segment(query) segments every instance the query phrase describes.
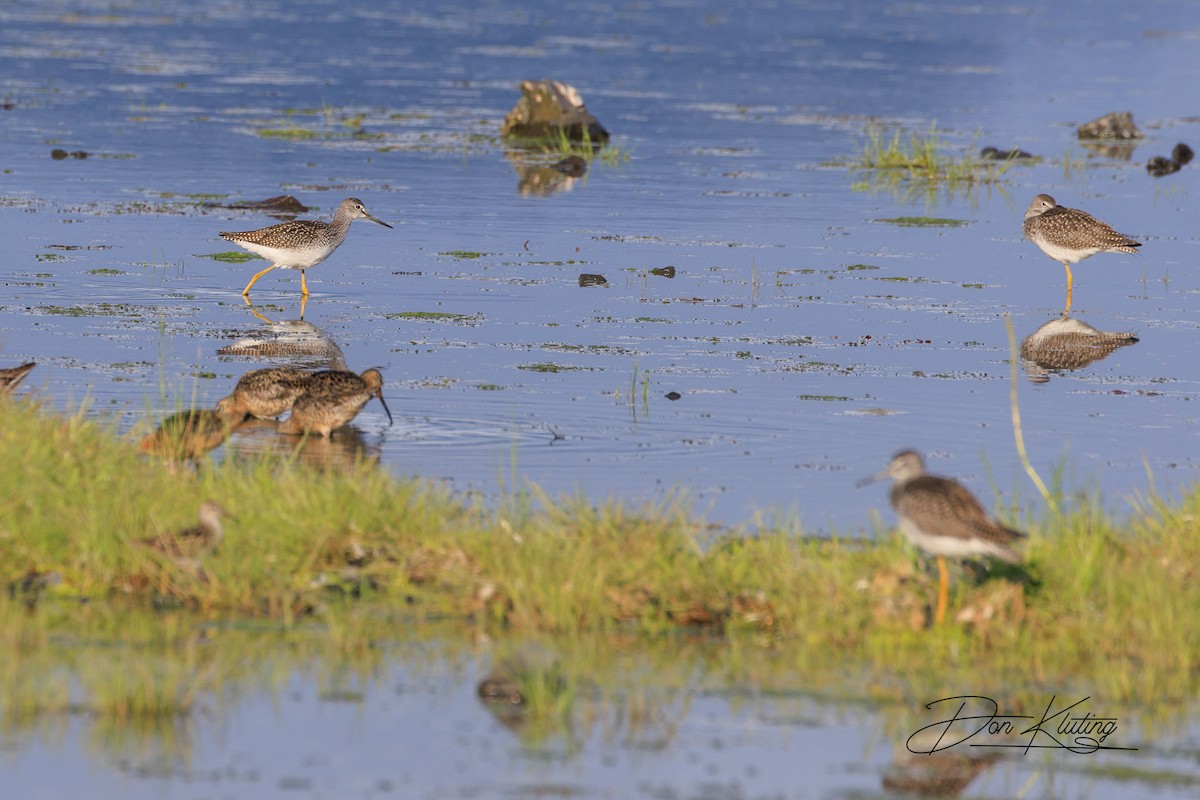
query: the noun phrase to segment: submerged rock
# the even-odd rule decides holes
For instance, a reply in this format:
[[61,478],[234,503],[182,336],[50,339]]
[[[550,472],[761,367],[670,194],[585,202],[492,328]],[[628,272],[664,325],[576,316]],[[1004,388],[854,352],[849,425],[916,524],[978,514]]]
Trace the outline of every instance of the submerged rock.
[[293,196],[289,195],[272,196],[262,201],[248,201],[226,204],[221,207],[232,209],[245,210],[261,210],[269,213],[286,214],[296,214],[308,212],[310,209]]
[[609,133],[586,108],[580,94],[574,87],[555,80],[544,79],[539,81],[522,81],[520,85],[522,96],[503,121],[501,136],[528,139],[553,139],[564,133],[569,140],[576,142],[587,140],[599,146],[609,141]]
[[578,178],[586,174],[588,168],[586,159],[578,155],[571,155],[551,165],[552,169],[568,177]]
[[1185,165],[1191,161],[1194,156],[1192,149],[1184,143],[1178,143],[1173,149],[1170,158],[1156,156],[1149,159],[1146,168],[1151,177],[1160,177],[1177,172]]
[[1134,123],[1131,112],[1112,112],[1101,117],[1079,126],[1077,132],[1079,139],[1116,139],[1121,140],[1140,139],[1144,136]]
[[1004,161],[1022,159],[1032,159],[1036,157],[1025,151],[1018,149],[1002,150],[989,146],[981,149],[980,158],[986,160],[997,160]]
[[1159,156],[1153,156],[1147,163],[1146,168],[1148,173],[1153,177],[1162,177],[1177,172],[1181,169],[1181,165],[1169,159]]

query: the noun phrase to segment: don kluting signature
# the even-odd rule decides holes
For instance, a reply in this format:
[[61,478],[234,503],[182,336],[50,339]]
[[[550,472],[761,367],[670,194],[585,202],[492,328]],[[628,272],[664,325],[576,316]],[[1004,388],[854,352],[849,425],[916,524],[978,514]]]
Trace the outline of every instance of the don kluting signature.
[[[1052,696],[1041,716],[1002,714],[996,701],[986,696],[962,695],[938,699],[926,705],[926,709],[951,715],[916,730],[905,743],[909,751],[916,754],[932,754],[970,742],[969,746],[1020,749],[1026,753],[1034,749],[1062,749],[1078,754],[1090,754],[1100,750],[1138,750],[1134,747],[1124,747],[1109,742],[1119,730],[1117,717],[1096,716],[1080,707],[1089,700],[1090,696],[1055,711],[1056,696]],[[987,737],[1006,737],[1002,742],[987,741]],[[1012,741],[1021,737],[1029,737],[1023,741]],[[932,739],[932,745],[925,746]]]

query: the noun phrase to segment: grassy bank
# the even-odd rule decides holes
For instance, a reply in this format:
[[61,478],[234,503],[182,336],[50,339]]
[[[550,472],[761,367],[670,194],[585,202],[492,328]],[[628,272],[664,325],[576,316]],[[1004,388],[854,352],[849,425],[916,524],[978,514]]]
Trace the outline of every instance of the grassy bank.
[[[318,472],[286,460],[203,462],[197,469],[167,469],[101,424],[50,412],[29,402],[0,400],[0,581],[0,650],[35,652],[50,636],[163,643],[186,640],[208,622],[318,627],[339,652],[362,651],[375,641],[403,638],[425,621],[448,621],[495,635],[554,636],[588,632],[630,641],[685,633],[720,637],[733,651],[765,647],[801,673],[811,664],[851,663],[868,672],[900,673],[911,690],[1010,685],[1080,686],[1116,701],[1179,699],[1194,696],[1200,639],[1200,543],[1191,522],[1200,511],[1200,494],[1194,493],[1175,508],[1156,507],[1120,526],[1089,504],[1034,524],[1021,569],[996,568],[982,577],[956,576],[946,625],[927,625],[937,582],[906,543],[889,533],[878,543],[805,538],[795,531],[715,535],[679,505],[637,509],[528,495],[493,510],[474,508],[424,482],[396,480],[365,465],[349,472]],[[141,539],[194,524],[197,507],[204,498],[216,499],[233,514],[220,547],[204,559],[202,576],[134,544]],[[32,573],[55,577],[45,588],[23,591],[22,580]]]

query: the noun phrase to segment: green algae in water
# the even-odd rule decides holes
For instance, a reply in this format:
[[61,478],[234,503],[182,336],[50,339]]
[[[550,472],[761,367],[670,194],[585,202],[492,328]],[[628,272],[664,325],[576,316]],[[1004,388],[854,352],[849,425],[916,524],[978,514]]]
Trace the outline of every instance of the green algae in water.
[[916,216],[901,216],[903,217],[875,219],[874,222],[894,224],[903,227],[964,227],[971,224],[970,220]]
[[593,371],[594,368],[581,366],[557,364],[552,362],[541,362],[539,363],[518,365],[517,368],[522,370],[545,373],[555,373],[573,371]]
[[441,251],[437,254],[441,256],[463,260],[471,260],[481,258],[491,254],[486,252],[462,250]]
[[466,314],[447,312],[417,311],[407,311],[387,314],[385,319],[398,319],[443,322],[468,323],[476,323],[482,320],[483,316],[481,313],[471,314]]
[[196,257],[209,259],[226,263],[243,263],[254,260],[264,260],[261,256],[245,251],[237,250],[239,251],[228,251],[206,254],[197,254]]

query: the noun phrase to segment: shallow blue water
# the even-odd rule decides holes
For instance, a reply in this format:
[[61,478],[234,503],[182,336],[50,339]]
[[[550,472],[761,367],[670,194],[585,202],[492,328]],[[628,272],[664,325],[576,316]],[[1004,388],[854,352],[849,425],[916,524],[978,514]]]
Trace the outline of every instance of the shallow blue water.
[[[325,214],[352,193],[397,231],[359,224],[337,255],[311,273],[314,295],[305,316],[343,348],[350,368],[383,367],[400,423],[387,429],[377,406],[358,421],[393,472],[423,474],[487,496],[530,479],[548,490],[643,502],[679,486],[712,518],[738,524],[760,509],[796,513],[811,529],[862,532],[884,497],[852,486],[904,445],[931,452],[933,469],[965,478],[979,491],[1032,492],[1017,464],[1009,421],[1004,313],[1023,337],[1062,307],[1062,270],[1020,237],[1020,217],[1031,195],[1045,190],[1148,242],[1141,256],[1101,256],[1079,266],[1075,313],[1100,328],[1138,331],[1143,341],[1090,368],[1023,390],[1025,432],[1040,472],[1065,468],[1067,490],[1100,489],[1115,507],[1124,493],[1147,490],[1145,464],[1167,488],[1191,482],[1193,374],[1184,355],[1194,319],[1192,170],[1155,182],[1140,166],[1195,131],[1177,81],[1196,60],[1188,33],[1169,32],[1170,8],[1110,6],[1086,20],[1042,7],[751,4],[743,14],[691,3],[613,8],[583,3],[545,9],[398,4],[224,4],[213,9],[84,3],[4,12],[0,128],[7,142],[0,220],[9,243],[1,321],[6,358],[40,360],[34,382],[64,405],[85,396],[144,425],[179,403],[213,404],[255,360],[218,358],[218,347],[263,328],[238,298],[254,266],[199,257],[231,249],[215,232],[271,224],[264,214],[199,208],[189,193],[258,199],[288,191]],[[518,176],[493,137],[521,79],[549,75],[576,85],[630,160],[605,166],[554,196],[518,196]],[[1013,169],[1001,186],[928,202],[854,190],[843,161],[860,150],[871,122],[925,132],[935,123],[952,149],[1020,146],[1045,160]],[[1112,109],[1132,109],[1149,136],[1129,161],[1091,156],[1074,140],[1073,125]],[[276,271],[252,295],[272,320],[299,317],[296,274]],[[137,305],[130,315],[65,317],[47,310],[106,302]],[[963,228],[904,228],[877,220],[918,214],[968,220]],[[389,318],[413,310],[468,315],[470,324]],[[298,127],[322,134],[308,141],[263,137],[259,132]],[[89,159],[50,160],[52,148],[87,150]],[[581,272],[605,274],[607,287],[579,288]],[[548,374],[521,368],[546,361],[575,370]],[[357,116],[369,138],[355,138],[346,120]],[[455,250],[485,253],[475,260],[440,255]],[[648,272],[674,265],[673,280]]]
[[[274,223],[262,213],[201,207],[195,194],[250,201],[288,192],[326,216],[344,196],[358,196],[396,231],[358,223],[340,251],[311,273],[306,319],[341,349],[350,368],[382,367],[395,425],[373,403],[356,421],[363,440],[392,472],[433,478],[491,501],[527,479],[554,493],[653,502],[681,489],[700,512],[727,524],[795,515],[811,530],[861,534],[890,519],[883,488],[853,488],[903,446],[923,449],[935,471],[960,477],[987,500],[1042,512],[1017,458],[1010,421],[1006,313],[1022,338],[1061,311],[1063,270],[1020,236],[1021,216],[1033,195],[1045,191],[1145,242],[1141,255],[1100,255],[1076,267],[1074,315],[1102,329],[1136,331],[1141,341],[1083,369],[1020,385],[1024,432],[1034,465],[1047,478],[1059,470],[1067,492],[1096,491],[1117,511],[1136,495],[1191,485],[1196,462],[1198,367],[1191,355],[1198,316],[1196,165],[1157,181],[1142,166],[1181,140],[1196,145],[1197,24],[1177,4],[1098,2],[1083,16],[1068,6],[857,3],[643,4],[267,3],[183,4],[179,2],[49,2],[0,7],[0,284],[0,346],[4,364],[38,360],[29,384],[64,408],[88,398],[97,415],[121,414],[123,431],[148,425],[179,405],[216,403],[242,372],[274,361],[217,355],[218,348],[273,330],[243,305],[239,293],[256,267],[203,257],[232,248],[216,234]],[[519,195],[518,163],[493,139],[524,78],[554,77],[576,86],[629,160],[594,164],[588,176],[548,196]],[[999,186],[926,199],[857,190],[844,162],[862,148],[870,124],[925,132],[935,125],[954,153],[986,145],[1024,148],[1044,160],[1013,168]],[[744,778],[744,796],[844,796],[873,791],[888,755],[873,752],[866,765],[774,782]],[[1126,158],[1087,151],[1074,138],[1075,125],[1113,110],[1131,110],[1148,137]],[[661,768],[681,796],[706,796],[704,779],[679,779],[688,751],[667,748],[592,793],[627,796]],[[278,322],[299,318],[297,275],[273,272],[253,292],[261,314]],[[519,777],[503,786],[470,776],[458,783],[414,778],[412,795],[520,794]],[[584,764],[592,775],[613,773],[610,751],[590,745],[574,760],[544,767],[551,780]],[[19,750],[8,770],[38,775],[60,758],[53,742]],[[1083,797],[1125,797],[1129,787],[1068,774],[1055,784]],[[375,796],[378,790],[325,777],[301,796]],[[117,777],[108,764],[97,768],[110,795],[167,790]],[[829,763],[828,752],[803,748],[754,767],[760,777],[778,762]],[[879,220],[920,215],[966,220],[964,227],[904,227]],[[294,754],[250,757],[265,776],[291,770]],[[217,457],[256,449],[271,433],[238,434]],[[460,720],[463,688],[447,687],[444,713]],[[298,126],[318,134],[307,141],[261,135]],[[403,311],[464,315],[455,322],[400,318]],[[704,702],[683,711],[684,724],[705,729]],[[1025,782],[1010,776],[985,791],[1006,796]],[[604,274],[608,286],[581,288],[580,273]],[[240,738],[255,714],[222,722]],[[90,153],[88,159],[51,159],[53,148]],[[714,755],[723,770],[752,768]],[[269,730],[297,729],[285,714]],[[205,755],[221,764],[235,747]],[[531,371],[548,361],[569,371]]]

